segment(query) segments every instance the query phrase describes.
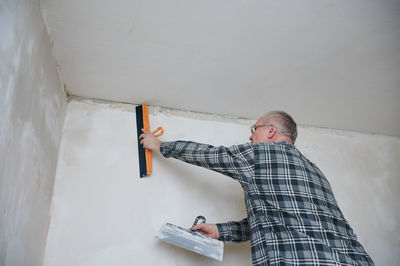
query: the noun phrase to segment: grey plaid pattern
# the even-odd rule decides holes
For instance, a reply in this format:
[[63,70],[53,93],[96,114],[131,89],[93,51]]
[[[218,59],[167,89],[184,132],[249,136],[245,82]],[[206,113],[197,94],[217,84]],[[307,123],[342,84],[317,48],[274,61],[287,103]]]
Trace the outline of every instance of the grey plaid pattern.
[[189,163],[210,169],[231,177],[239,181],[244,190],[247,213],[248,217],[242,221],[217,224],[220,236],[220,240],[232,242],[251,241],[252,257],[253,265],[374,265],[372,260],[358,241],[356,236],[340,210],[335,199],[328,181],[316,165],[305,158],[290,142],[245,144],[228,147],[214,147],[209,145],[185,141],[163,142],[160,149],[164,157],[173,157]]

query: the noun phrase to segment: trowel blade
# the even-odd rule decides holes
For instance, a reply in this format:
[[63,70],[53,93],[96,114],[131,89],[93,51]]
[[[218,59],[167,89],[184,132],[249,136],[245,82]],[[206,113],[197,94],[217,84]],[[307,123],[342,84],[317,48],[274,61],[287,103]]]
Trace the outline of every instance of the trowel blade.
[[217,260],[222,261],[223,257],[223,251],[224,245],[223,241],[220,241],[200,234],[200,233],[193,231],[168,223],[165,223],[160,230],[156,238],[179,247],[189,250]]

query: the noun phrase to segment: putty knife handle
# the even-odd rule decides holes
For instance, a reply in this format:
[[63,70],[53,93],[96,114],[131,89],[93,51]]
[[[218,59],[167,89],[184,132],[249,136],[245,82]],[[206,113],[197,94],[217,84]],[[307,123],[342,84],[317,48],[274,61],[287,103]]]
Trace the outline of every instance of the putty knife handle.
[[204,216],[198,215],[200,216],[197,216],[194,222],[192,227],[195,227],[200,219],[201,221],[202,219],[202,223],[205,223],[206,222],[206,218]]

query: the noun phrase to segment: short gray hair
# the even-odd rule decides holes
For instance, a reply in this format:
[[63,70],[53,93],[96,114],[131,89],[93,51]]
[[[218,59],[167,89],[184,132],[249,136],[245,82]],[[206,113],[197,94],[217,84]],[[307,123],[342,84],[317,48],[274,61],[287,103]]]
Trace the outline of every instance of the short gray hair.
[[278,133],[282,135],[285,135],[290,138],[293,142],[294,143],[297,137],[297,126],[295,122],[291,116],[285,112],[283,111],[271,111],[265,114],[262,117],[265,122],[269,124],[273,124],[277,129]]

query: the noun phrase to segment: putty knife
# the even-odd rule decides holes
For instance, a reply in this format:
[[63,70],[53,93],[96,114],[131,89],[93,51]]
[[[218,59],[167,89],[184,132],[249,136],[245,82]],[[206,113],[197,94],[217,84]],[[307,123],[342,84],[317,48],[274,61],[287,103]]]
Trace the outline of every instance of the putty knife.
[[[138,149],[139,163],[139,170],[141,178],[148,175],[152,173],[152,155],[151,150],[144,149],[140,141],[139,136],[143,133],[142,128],[150,132],[150,127],[147,104],[143,104],[136,107],[136,113],[135,111],[136,116],[137,132]],[[151,133],[156,137],[161,136],[164,132],[164,130],[161,126],[156,129]]]
[[[222,261],[223,257],[223,253],[224,245],[223,241],[220,241],[203,235],[196,231],[192,231],[169,223],[165,223],[160,230],[156,238],[176,246],[186,249],[217,260]],[[203,223],[207,220],[202,216],[198,216],[195,221],[192,227],[197,225],[198,220],[202,220]]]

